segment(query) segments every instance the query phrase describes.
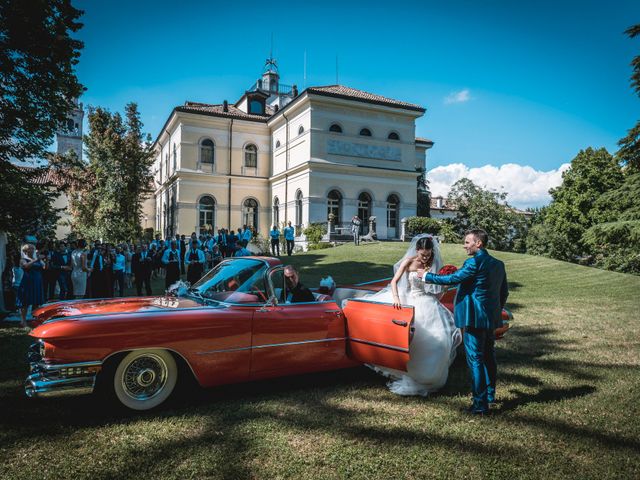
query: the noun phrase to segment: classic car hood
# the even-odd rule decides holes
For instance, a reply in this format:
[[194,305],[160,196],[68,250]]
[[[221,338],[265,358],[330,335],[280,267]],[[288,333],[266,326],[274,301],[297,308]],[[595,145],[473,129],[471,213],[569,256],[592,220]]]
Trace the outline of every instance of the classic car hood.
[[34,319],[31,324],[39,325],[48,320],[80,315],[97,315],[102,316],[106,315],[172,309],[196,308],[201,306],[201,304],[189,298],[168,296],[160,296],[156,297],[134,297],[107,299],[94,299],[58,302],[45,305],[33,312]]

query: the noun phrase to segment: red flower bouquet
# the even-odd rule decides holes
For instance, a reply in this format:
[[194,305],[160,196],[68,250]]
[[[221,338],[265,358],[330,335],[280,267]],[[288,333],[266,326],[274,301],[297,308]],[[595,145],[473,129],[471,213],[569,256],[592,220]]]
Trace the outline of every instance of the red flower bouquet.
[[447,264],[442,267],[438,272],[439,275],[448,275],[456,272],[458,269],[457,267],[453,265]]

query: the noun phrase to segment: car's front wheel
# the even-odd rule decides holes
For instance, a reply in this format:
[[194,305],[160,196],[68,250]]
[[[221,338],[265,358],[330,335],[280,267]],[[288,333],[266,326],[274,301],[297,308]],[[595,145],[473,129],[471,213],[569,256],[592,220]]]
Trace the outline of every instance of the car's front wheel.
[[115,395],[124,406],[136,410],[148,410],[161,404],[170,396],[175,387],[178,375],[178,370],[175,360],[170,352],[163,350],[138,350],[129,353],[120,361],[114,373],[113,384]]

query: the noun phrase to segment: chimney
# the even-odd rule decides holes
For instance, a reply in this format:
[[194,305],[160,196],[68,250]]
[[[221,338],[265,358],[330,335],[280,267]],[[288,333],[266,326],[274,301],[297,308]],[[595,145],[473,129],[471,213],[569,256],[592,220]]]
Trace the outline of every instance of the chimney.
[[229,111],[228,106],[228,102],[229,101],[225,100],[223,102],[223,112],[227,112]]
[[297,85],[293,85],[292,88],[292,94],[294,98],[298,96],[298,90]]

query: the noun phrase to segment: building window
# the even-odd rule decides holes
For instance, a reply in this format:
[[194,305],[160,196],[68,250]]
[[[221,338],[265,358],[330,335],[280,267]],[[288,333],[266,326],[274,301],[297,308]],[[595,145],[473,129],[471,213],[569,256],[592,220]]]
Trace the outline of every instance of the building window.
[[203,164],[213,164],[215,159],[214,153],[215,151],[215,147],[213,141],[209,139],[205,139],[201,142],[200,151],[200,162]]
[[279,200],[277,196],[275,196],[273,202],[273,224],[277,226],[279,226],[280,222],[279,211]]
[[169,155],[168,151],[165,155],[166,174],[166,176],[167,180],[169,177],[169,160]]
[[399,204],[399,200],[397,196],[392,194],[388,196],[387,201],[387,228],[398,228]]
[[340,224],[341,220],[341,212],[342,196],[339,191],[333,190],[328,193],[327,199],[327,218],[332,213],[334,217],[334,224]]
[[331,125],[329,129],[330,132],[338,133],[342,133],[343,131],[341,126],[335,123]]
[[390,132],[388,136],[388,139],[393,140],[400,140],[400,139],[399,135],[395,132]]
[[251,100],[250,103],[249,109],[249,113],[254,114],[263,114],[264,110],[263,103],[257,100]]
[[295,198],[295,225],[299,228],[302,224],[302,205],[303,195],[302,193],[299,189],[296,193]]
[[301,125],[298,130],[298,135],[301,135],[304,131],[304,127]]
[[199,200],[198,207],[198,214],[199,218],[198,223],[199,231],[202,232],[214,229],[215,208],[216,204],[215,200],[212,196],[205,195]]
[[364,129],[361,129],[359,134],[362,136],[366,136],[371,137],[372,135],[371,131],[367,128],[362,128]]
[[173,170],[175,171],[177,167],[177,148],[175,142],[173,145]]
[[257,166],[257,148],[254,144],[250,144],[245,147],[245,167],[249,167],[256,168]]
[[280,141],[278,140],[277,139],[275,146],[276,149],[280,147],[281,145]]
[[366,192],[362,192],[358,197],[358,217],[362,220],[361,227],[361,233],[364,233],[366,227],[367,232],[368,230],[369,217],[371,216],[372,200],[370,195]]
[[249,198],[244,201],[243,205],[242,214],[242,223],[248,227],[254,230],[258,230],[258,203],[254,198]]

